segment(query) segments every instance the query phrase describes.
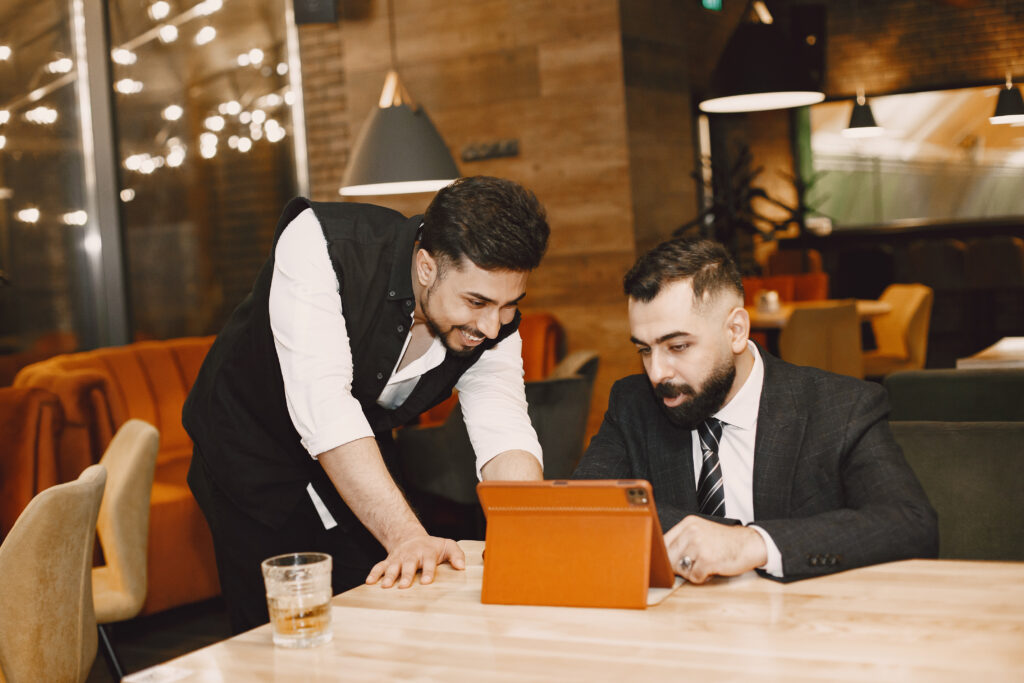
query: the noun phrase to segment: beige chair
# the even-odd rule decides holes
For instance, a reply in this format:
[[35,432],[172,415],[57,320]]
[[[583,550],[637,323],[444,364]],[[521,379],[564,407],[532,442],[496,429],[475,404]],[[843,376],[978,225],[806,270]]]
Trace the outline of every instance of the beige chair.
[[131,418],[120,427],[108,446],[100,462],[108,470],[108,482],[98,516],[97,533],[106,564],[92,568],[93,597],[101,645],[109,667],[116,680],[120,680],[125,674],[104,625],[133,618],[140,612],[146,597],[147,575],[147,551],[149,524],[150,497],[159,445],[159,435],[157,429],[145,421]]
[[93,465],[83,471],[77,480],[47,488],[32,499],[0,546],[0,681],[19,683],[23,681],[85,681],[96,655],[97,637],[90,576],[97,518],[106,479],[106,469],[100,465]]
[[853,301],[839,303],[803,304],[794,309],[779,337],[779,351],[782,359],[794,364],[814,367],[859,378],[864,376],[859,318]]
[[887,375],[894,371],[920,369],[924,368],[926,360],[928,336],[934,290],[924,284],[893,284],[886,288],[879,300],[892,305],[892,311],[871,320],[877,348],[864,354],[864,371],[867,376],[878,377]]

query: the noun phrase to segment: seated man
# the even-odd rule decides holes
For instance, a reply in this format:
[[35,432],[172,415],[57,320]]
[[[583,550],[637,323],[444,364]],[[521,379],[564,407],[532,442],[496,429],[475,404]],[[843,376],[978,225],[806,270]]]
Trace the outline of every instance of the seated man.
[[647,374],[625,377],[613,386],[605,419],[573,476],[582,479],[642,478],[651,481],[670,557],[679,575],[698,584],[713,575],[735,575],[751,570],[782,580],[794,580],[904,558],[937,556],[938,537],[936,514],[889,431],[887,397],[882,386],[781,361],[748,340],[749,324],[739,272],[721,245],[714,242],[674,240],[662,244],[640,258],[624,279],[631,335]]

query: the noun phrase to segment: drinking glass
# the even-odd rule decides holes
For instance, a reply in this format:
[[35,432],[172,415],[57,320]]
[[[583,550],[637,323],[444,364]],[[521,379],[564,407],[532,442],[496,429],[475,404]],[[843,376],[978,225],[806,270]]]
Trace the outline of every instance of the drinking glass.
[[301,552],[274,556],[263,561],[261,565],[265,583],[274,643],[279,646],[291,648],[304,648],[317,646],[328,642],[332,639],[330,602],[332,595],[331,583],[332,559],[329,554],[314,552]]

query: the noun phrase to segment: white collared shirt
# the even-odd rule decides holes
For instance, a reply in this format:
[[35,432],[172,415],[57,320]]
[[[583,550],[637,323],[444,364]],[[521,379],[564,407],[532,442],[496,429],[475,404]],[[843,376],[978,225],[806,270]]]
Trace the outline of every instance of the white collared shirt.
[[[313,457],[341,445],[373,434],[359,403],[351,394],[353,373],[350,346],[342,310],[339,283],[329,257],[326,239],[312,209],[305,209],[289,224],[277,242],[269,303],[271,326],[281,367],[289,415],[308,453]],[[456,385],[476,459],[477,474],[490,459],[507,450],[526,450],[542,462],[542,451],[527,413],[520,337],[517,331],[483,354],[461,377]],[[376,403],[385,408],[399,407],[411,393],[421,376],[442,363],[447,352],[437,337],[423,355],[396,372],[410,341],[407,333],[402,353]]]
[[[747,352],[753,355],[754,362],[749,376],[734,397],[713,416],[724,423],[718,454],[724,487],[726,516],[736,519],[756,530],[762,537],[767,547],[767,563],[761,568],[776,577],[783,577],[781,554],[771,537],[765,530],[751,523],[754,518],[753,491],[753,471],[757,422],[760,401],[764,380],[764,363],[755,345],[749,339]],[[699,483],[702,461],[702,455],[697,431],[693,430],[691,434],[695,481]]]

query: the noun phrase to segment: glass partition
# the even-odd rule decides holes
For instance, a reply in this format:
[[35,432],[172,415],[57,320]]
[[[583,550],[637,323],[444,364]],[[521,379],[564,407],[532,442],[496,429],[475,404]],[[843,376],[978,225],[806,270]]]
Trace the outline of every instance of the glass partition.
[[131,317],[136,338],[162,338],[215,333],[248,290],[269,249],[277,216],[286,200],[297,193],[294,159],[285,13],[284,0],[212,0],[181,2],[113,0],[109,6],[115,121]]
[[88,299],[92,295],[87,271],[86,250],[98,246],[85,240],[88,217],[85,192],[83,143],[79,107],[79,63],[71,21],[71,3],[66,0],[22,0],[0,4],[0,271],[0,383],[8,384],[17,366],[58,352],[71,350],[95,336],[95,325]]
[[1024,194],[1020,191],[1024,170],[1024,124],[1010,125],[989,122],[995,110],[999,87],[992,86],[872,97],[867,99],[879,128],[872,137],[860,137],[848,130],[853,101],[833,101],[810,107],[811,187],[807,194],[808,204],[832,220],[834,229],[864,226],[876,226],[910,221],[951,222],[1024,217]]
[[293,124],[292,109],[302,109],[290,64],[298,64],[289,0],[6,0],[0,3],[0,385],[8,384],[20,367],[53,354],[140,339],[215,333],[247,291],[269,248],[277,216],[285,201],[300,192],[295,157],[306,158],[302,128]]

